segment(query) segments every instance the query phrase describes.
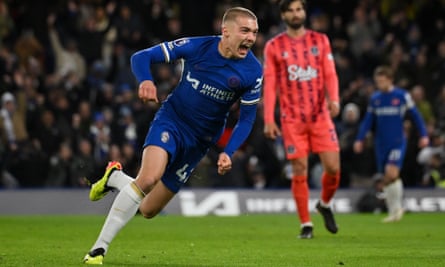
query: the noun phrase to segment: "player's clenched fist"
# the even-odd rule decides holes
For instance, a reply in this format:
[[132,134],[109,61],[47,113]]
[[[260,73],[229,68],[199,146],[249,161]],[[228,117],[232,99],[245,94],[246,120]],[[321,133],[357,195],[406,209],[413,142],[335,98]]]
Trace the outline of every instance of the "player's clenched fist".
[[154,101],[157,103],[159,102],[157,96],[157,89],[153,82],[154,81],[148,80],[144,80],[146,81],[142,81],[139,86],[138,93],[139,98],[144,102],[150,101]]
[[338,102],[332,101],[328,101],[328,109],[330,113],[331,118],[333,118],[337,117],[340,111],[339,104]]
[[220,153],[219,156],[217,164],[218,168],[218,174],[223,175],[227,172],[231,170],[232,166],[232,162],[229,156],[225,153]]
[[266,123],[264,127],[264,133],[266,136],[267,137],[273,139],[278,138],[276,137],[281,136],[281,132],[276,123]]

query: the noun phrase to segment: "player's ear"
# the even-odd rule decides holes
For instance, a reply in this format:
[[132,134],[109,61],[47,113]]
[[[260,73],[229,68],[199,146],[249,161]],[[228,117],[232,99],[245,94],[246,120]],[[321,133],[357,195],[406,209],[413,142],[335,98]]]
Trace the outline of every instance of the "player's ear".
[[230,34],[229,33],[227,26],[225,26],[225,25],[221,27],[221,32],[222,36],[226,37]]

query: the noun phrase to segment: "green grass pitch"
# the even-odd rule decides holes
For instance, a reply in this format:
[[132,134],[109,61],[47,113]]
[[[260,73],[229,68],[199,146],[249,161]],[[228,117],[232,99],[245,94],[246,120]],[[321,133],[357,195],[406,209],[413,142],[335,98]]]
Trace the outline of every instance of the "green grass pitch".
[[[340,229],[337,235],[330,234],[324,229],[320,215],[314,213],[313,218],[315,225],[314,240],[301,240],[296,237],[299,231],[296,215],[245,215],[237,217],[221,217],[211,216],[194,218],[170,215],[161,215],[151,220],[147,220],[138,215],[120,232],[111,245],[103,266],[272,266],[371,266],[375,267],[392,266],[445,266],[445,213],[417,213],[405,215],[402,221],[392,224],[379,223],[384,215],[364,214],[337,214],[337,220]],[[104,220],[105,216],[0,216],[0,266],[83,266],[82,258],[95,241]]]

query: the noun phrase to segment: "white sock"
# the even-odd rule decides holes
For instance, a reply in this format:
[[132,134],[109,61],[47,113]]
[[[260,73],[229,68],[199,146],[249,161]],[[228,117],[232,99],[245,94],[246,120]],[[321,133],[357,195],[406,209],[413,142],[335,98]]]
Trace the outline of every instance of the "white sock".
[[309,222],[308,222],[301,224],[301,228],[308,226],[313,227],[313,223],[311,221]]
[[401,208],[402,208],[403,186],[401,179],[397,179],[396,181],[388,185],[383,189],[386,196],[385,200],[388,210],[388,214],[392,215]]
[[403,183],[401,179],[398,179],[398,180],[394,182],[394,191],[395,197],[394,195],[395,200],[394,207],[396,212],[401,209],[402,209],[403,205]]
[[320,201],[320,206],[324,207],[325,208],[330,208],[329,202],[327,203],[326,203],[322,200],[320,198],[319,203]]
[[123,172],[124,171],[118,170],[114,170],[110,176],[107,182],[107,186],[120,190],[128,184],[133,181],[134,181],[134,179]]
[[118,194],[112,205],[98,238],[95,243],[91,250],[98,248],[103,248],[106,252],[110,243],[120,230],[133,218],[136,213],[143,198],[143,195],[134,183],[128,183]]

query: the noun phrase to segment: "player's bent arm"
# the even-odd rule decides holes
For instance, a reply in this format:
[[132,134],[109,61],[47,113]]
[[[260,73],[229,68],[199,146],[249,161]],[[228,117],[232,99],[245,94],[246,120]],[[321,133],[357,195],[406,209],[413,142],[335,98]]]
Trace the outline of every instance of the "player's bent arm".
[[224,150],[225,154],[226,153],[230,158],[236,150],[242,145],[249,135],[252,129],[255,120],[257,107],[256,104],[252,105],[246,105],[240,104],[240,114],[239,119],[233,131],[229,141],[227,145]]
[[365,115],[365,116],[360,125],[359,130],[357,135],[356,140],[364,140],[369,130],[370,130],[374,120],[374,114],[370,105],[368,105],[368,110]]
[[153,80],[151,72],[151,64],[156,63],[167,62],[162,47],[161,49],[162,44],[145,49],[136,52],[132,55],[130,60],[131,62],[131,68],[133,73],[138,81],[141,82],[147,80]]
[[323,53],[324,51],[323,60],[323,70],[325,81],[325,87],[328,95],[329,101],[338,103],[340,99],[339,94],[339,83],[338,76],[336,72],[335,64],[333,54],[332,56],[332,51],[329,40],[327,36],[323,34],[323,47],[324,45]]
[[265,47],[264,52],[264,66],[263,71],[264,75],[263,88],[263,93],[264,119],[265,123],[271,123],[275,121],[275,107],[277,100],[277,75],[276,64],[274,60],[274,54],[276,50],[272,43],[268,42]]

